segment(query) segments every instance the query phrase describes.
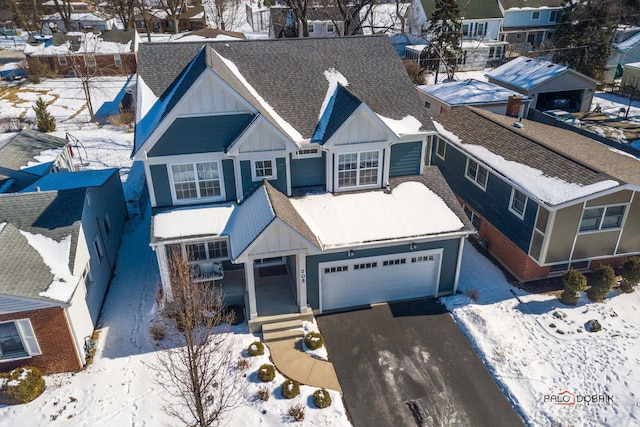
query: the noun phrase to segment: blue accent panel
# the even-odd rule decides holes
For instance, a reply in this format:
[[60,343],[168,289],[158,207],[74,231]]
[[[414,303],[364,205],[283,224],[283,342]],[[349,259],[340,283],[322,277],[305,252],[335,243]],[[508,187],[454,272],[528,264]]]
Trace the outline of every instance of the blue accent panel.
[[226,199],[228,201],[233,201],[237,200],[235,178],[233,160],[227,159],[222,161],[223,178],[224,182]]
[[327,141],[362,102],[346,88],[339,84],[332,95],[318,123],[311,140],[313,142],[319,142],[323,144]]
[[[519,218],[509,210],[512,187],[490,171],[488,178],[486,192],[465,177],[467,156],[450,144],[446,145],[445,162],[432,152],[431,159],[432,165],[439,167],[448,184],[457,195],[527,254],[532,234],[538,204],[530,199],[528,200],[524,219]],[[438,145],[434,143],[434,148]]]
[[215,152],[224,152],[227,148],[249,124],[254,117],[249,114],[230,115],[195,117],[180,118],[176,119],[154,145],[148,153],[148,157]]
[[166,165],[162,164],[163,165],[149,165],[150,171],[156,203],[158,207],[163,206],[172,206],[173,204],[170,188],[170,183]]
[[422,142],[418,141],[392,145],[391,149],[390,166],[389,177],[416,175],[420,173],[420,163],[422,148]]
[[298,187],[317,186],[324,186],[326,182],[326,169],[325,165],[326,159],[326,153],[323,152],[321,157],[301,159],[297,159],[293,155],[290,161],[292,186],[294,188]]
[[[243,197],[247,197],[247,195],[262,184],[262,181],[253,181],[252,178],[251,161],[247,160],[240,162],[240,166],[242,181]],[[286,195],[287,191],[286,158],[276,158],[277,179],[269,181],[272,186],[281,192]],[[269,159],[267,156],[265,159]]]
[[351,261],[359,258],[391,254],[408,253],[418,251],[443,248],[439,288],[439,293],[453,292],[457,262],[458,249],[460,242],[459,238],[447,240],[419,243],[414,251],[409,251],[409,243],[400,245],[360,250],[354,247],[355,256],[351,258],[347,255],[348,249],[344,251],[310,256],[306,256],[307,280],[307,293],[308,303],[315,309],[319,309],[319,299],[320,295],[319,284],[319,263],[342,260],[347,260]]

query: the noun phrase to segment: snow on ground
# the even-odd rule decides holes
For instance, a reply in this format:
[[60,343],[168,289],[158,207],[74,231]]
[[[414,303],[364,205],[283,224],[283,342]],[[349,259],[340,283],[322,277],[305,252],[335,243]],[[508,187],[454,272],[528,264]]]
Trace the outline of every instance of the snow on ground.
[[[467,243],[464,250],[459,290],[468,294],[477,293],[477,302],[462,294],[442,299],[511,402],[530,425],[630,426],[640,424],[640,406],[637,402],[640,391],[640,359],[637,354],[640,322],[640,291],[629,294],[612,292],[605,303],[591,303],[583,295],[576,307],[563,306],[554,296],[543,294],[531,294],[510,287],[500,270]],[[592,334],[585,329],[585,322],[595,318],[602,324],[603,330]],[[511,293],[512,288],[518,298]]]

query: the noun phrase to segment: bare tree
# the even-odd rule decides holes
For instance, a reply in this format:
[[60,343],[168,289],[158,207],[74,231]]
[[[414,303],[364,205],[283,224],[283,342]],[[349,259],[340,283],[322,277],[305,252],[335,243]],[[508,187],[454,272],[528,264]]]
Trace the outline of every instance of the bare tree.
[[11,4],[10,7],[14,15],[15,23],[28,32],[29,35],[42,30],[41,26],[42,20],[42,7],[39,2],[26,0],[22,0]]
[[137,4],[137,0],[109,0],[110,8],[120,19],[123,24],[124,29],[134,29],[135,27],[134,17]]
[[362,30],[362,22],[365,22],[371,13],[374,5],[378,3],[378,0],[335,0],[337,7],[342,18],[343,26],[342,34],[345,36],[356,35]]
[[158,382],[172,398],[164,408],[167,414],[178,419],[185,425],[210,426],[219,424],[228,412],[239,406],[243,390],[242,372],[235,366],[235,359],[232,349],[232,336],[225,334],[225,328],[232,320],[233,313],[227,314],[220,290],[214,286],[210,287],[194,284],[191,274],[191,267],[176,250],[169,260],[168,267],[171,280],[173,300],[167,303],[168,318],[171,325],[164,339],[167,344],[164,349],[157,354]]
[[186,9],[186,4],[185,0],[158,0],[158,5],[167,13],[167,17],[170,19],[173,24],[172,30],[174,34],[179,34],[179,17],[182,12]]
[[406,22],[408,15],[410,4],[399,0],[395,0],[393,6],[391,4],[381,3],[373,5],[366,20],[363,19],[362,27],[370,29],[372,34],[400,34],[405,32]]
[[309,6],[312,6],[312,2],[308,0],[285,0],[285,4],[290,8],[296,21],[297,32],[298,37],[309,37],[309,31],[307,17],[307,11]]
[[145,0],[138,0],[136,7],[143,19],[147,36],[147,41],[151,43],[152,20],[152,16],[150,11],[146,5]]
[[238,31],[243,23],[243,14],[241,8],[245,7],[244,3],[233,0],[202,0],[202,5],[205,10],[207,18],[207,23],[210,27],[222,30],[234,31]]
[[60,16],[60,18],[65,28],[65,33],[72,30],[70,22],[71,22],[71,16],[73,9],[71,2],[71,0],[53,0],[56,10]]

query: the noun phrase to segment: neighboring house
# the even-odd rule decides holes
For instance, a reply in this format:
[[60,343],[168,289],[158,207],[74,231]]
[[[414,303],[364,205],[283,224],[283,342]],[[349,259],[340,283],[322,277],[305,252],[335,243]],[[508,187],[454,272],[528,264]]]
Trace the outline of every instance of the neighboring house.
[[[465,71],[482,70],[489,67],[493,67],[504,63],[504,59],[508,43],[494,40],[462,40],[461,44],[462,54],[458,60],[456,71]],[[405,59],[414,60],[422,66],[426,66],[425,58],[420,55],[428,45],[409,45],[405,47]],[[446,71],[445,65],[441,65],[440,69],[441,73]]]
[[635,89],[637,90],[640,89],[640,61],[635,63],[626,64],[622,78],[621,85],[622,88]]
[[204,42],[225,40],[229,40],[233,41],[238,40],[246,40],[246,36],[240,32],[225,31],[211,28],[205,28],[200,30],[184,32],[170,36],[169,41],[176,42],[193,42],[197,41]]
[[518,280],[525,281],[559,275],[569,269],[590,270],[604,264],[619,266],[629,256],[640,254],[640,160],[591,139],[567,130],[527,120],[515,123],[513,118],[474,108],[463,107],[438,116],[435,124],[439,131],[439,138],[433,146],[431,164],[439,167],[489,250]]
[[557,65],[551,62],[525,57],[518,57],[493,70],[486,74],[488,81],[532,98],[531,107],[537,110],[561,109],[573,112],[585,112],[589,111],[593,97],[598,81],[597,81],[566,66]]
[[553,32],[557,22],[561,17],[563,0],[500,0],[500,4],[504,11],[504,20],[499,39],[509,42],[515,52],[528,52],[539,46],[550,37]]
[[43,17],[43,32],[60,32],[64,33],[68,32],[89,31],[97,31],[118,30],[116,18],[103,12],[91,11],[85,11],[71,12],[69,19],[69,28],[66,27],[58,12],[47,16]]
[[455,293],[464,238],[474,230],[437,169],[424,166],[429,142],[436,132],[387,36],[257,40],[238,42],[145,44],[141,46],[138,79],[138,118],[133,159],[143,160],[153,209],[151,242],[158,259],[165,297],[171,298],[171,282],[167,267],[173,254],[181,254],[191,262],[194,280],[205,283],[220,282],[228,302],[244,302],[251,325],[270,315],[324,311],[386,301]]
[[[462,30],[464,39],[487,40],[499,40],[500,31],[504,16],[498,0],[457,0],[462,21]],[[407,32],[415,35],[423,36],[429,32],[429,20],[436,8],[436,0],[412,0],[406,24]]]
[[99,171],[65,172],[47,175],[22,192],[0,195],[0,312],[0,371],[7,371],[19,366],[34,365],[47,374],[51,373],[80,370],[85,364],[92,334],[113,272],[126,214],[124,196],[117,169]]
[[[318,37],[339,36],[343,35],[344,27],[344,20],[338,8],[333,6],[315,6],[306,8],[309,37]],[[274,6],[270,8],[270,16],[269,37],[274,38],[285,38],[298,37],[298,23],[292,10],[285,6]],[[354,8],[350,7],[347,13],[352,14],[357,22],[360,19]],[[363,34],[362,28],[359,28],[357,34]],[[359,25],[356,21],[352,26]]]
[[39,70],[44,67],[61,77],[81,75],[129,75],[135,73],[137,60],[137,51],[140,39],[136,30],[112,30],[99,33],[55,33],[51,38],[38,38],[30,35],[24,50],[29,67],[34,70]]
[[613,43],[610,55],[605,68],[603,81],[606,83],[612,83],[615,79],[620,77],[617,72],[620,65],[624,67],[631,63],[635,63],[640,62],[640,27],[633,27],[631,28],[626,28],[626,31],[620,31],[617,38],[618,42]]
[[[159,9],[151,9],[135,15],[134,20],[137,31],[141,33],[146,33],[147,24],[149,25],[152,33],[174,33],[174,20],[169,16],[165,10]],[[206,14],[203,6],[187,6],[187,8],[182,10],[178,16],[178,32],[192,31],[201,30],[206,28]]]
[[426,109],[431,117],[436,117],[440,114],[455,108],[463,106],[473,106],[500,114],[507,114],[517,117],[527,117],[528,110],[531,100],[512,91],[491,83],[471,79],[469,80],[430,85],[420,85],[416,87]]
[[47,174],[65,171],[74,171],[73,156],[71,145],[67,140],[32,130],[24,130],[18,133],[0,135],[0,193],[17,192],[29,186]]

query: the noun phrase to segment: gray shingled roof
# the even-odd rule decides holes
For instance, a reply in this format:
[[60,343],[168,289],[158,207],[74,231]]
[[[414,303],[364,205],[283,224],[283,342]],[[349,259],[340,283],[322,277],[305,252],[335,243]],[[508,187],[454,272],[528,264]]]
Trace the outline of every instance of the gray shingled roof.
[[276,216],[295,230],[310,242],[319,247],[321,246],[317,239],[317,237],[311,230],[308,225],[299,214],[297,210],[292,205],[288,197],[273,187],[269,182],[265,180],[264,185],[267,191],[268,196]]
[[[576,183],[585,186],[608,180],[628,182],[633,179],[637,184],[640,180],[640,163],[632,158],[614,152],[594,141],[570,131],[526,120],[522,120],[523,130],[512,126],[514,119],[471,107],[462,107],[440,115],[436,121],[460,138],[464,144],[471,144],[484,147],[493,153],[506,159],[541,171],[547,176],[559,178],[565,182]],[[635,173],[631,170],[627,173],[619,173],[615,170],[618,162],[628,163],[631,168],[635,165]],[[604,162],[599,161],[595,156],[596,152],[608,159]]]
[[464,212],[460,204],[438,168],[434,166],[429,166],[424,168],[423,173],[419,175],[406,176],[390,178],[389,183],[392,190],[400,184],[404,182],[420,182],[440,197],[451,211],[453,211],[463,224],[463,229],[459,231],[466,231],[473,232],[474,228],[470,221]]
[[[7,222],[0,235],[0,293],[51,301],[47,298],[41,297],[37,294],[47,289],[53,277],[40,256],[17,230],[21,230],[34,234],[41,234],[57,241],[71,235],[71,254],[75,253],[79,236],[80,225],[85,198],[86,188],[72,190],[6,194],[0,195],[0,223]],[[69,267],[73,269],[73,258],[69,259]]]
[[34,161],[36,156],[46,150],[64,147],[68,142],[64,139],[32,130],[23,130],[10,139],[4,142],[4,144],[0,144],[0,167],[19,171],[21,167],[26,166],[29,161]]
[[[460,12],[460,16],[467,20],[494,18],[502,18],[503,15],[497,0],[456,0],[459,6]],[[421,0],[422,5],[426,15],[427,19],[429,19],[435,10],[436,0]]]
[[[223,57],[232,61],[251,85],[278,114],[308,139],[313,134],[322,103],[329,86],[323,71],[334,68],[342,73],[349,82],[348,89],[378,114],[393,119],[399,119],[412,114],[423,124],[425,130],[433,131],[434,127],[399,58],[387,36],[368,36],[364,37],[340,37],[242,41],[230,43],[222,41],[207,44]],[[138,74],[159,98],[194,57],[204,43],[191,43],[158,43],[142,44],[139,49]],[[231,83],[234,79],[228,75],[221,77]]]

